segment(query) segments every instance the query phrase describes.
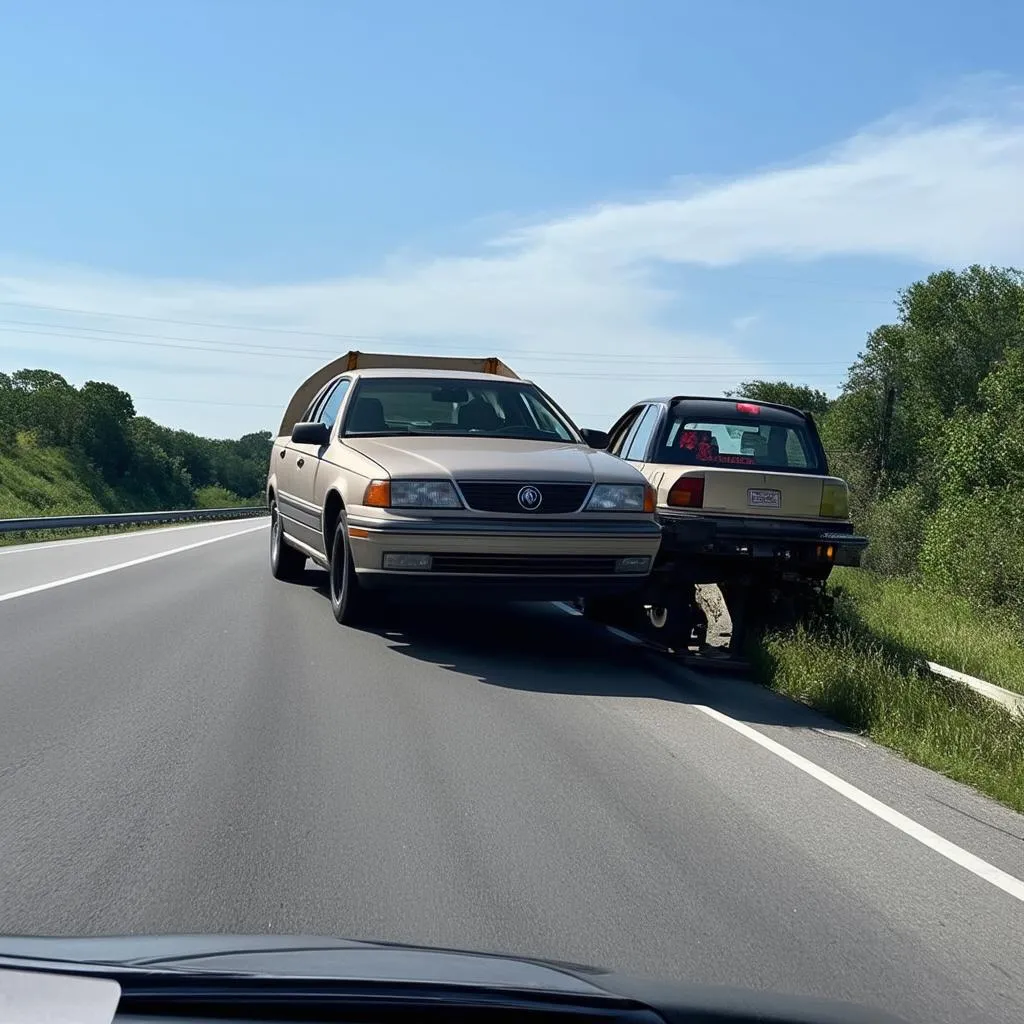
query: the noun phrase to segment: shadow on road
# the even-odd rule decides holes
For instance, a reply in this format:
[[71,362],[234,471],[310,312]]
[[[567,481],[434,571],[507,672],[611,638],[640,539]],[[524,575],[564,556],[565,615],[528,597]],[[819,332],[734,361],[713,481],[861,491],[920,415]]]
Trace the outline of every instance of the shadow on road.
[[[510,604],[454,601],[423,597],[417,600],[388,599],[362,631],[386,639],[392,652],[478,679],[485,684],[531,692],[654,699],[686,704],[704,704],[747,723],[844,730],[838,723],[796,702],[720,670],[709,676],[686,669],[663,656],[639,648],[602,628],[549,603]],[[307,581],[327,600],[329,596],[326,572],[307,571]]]

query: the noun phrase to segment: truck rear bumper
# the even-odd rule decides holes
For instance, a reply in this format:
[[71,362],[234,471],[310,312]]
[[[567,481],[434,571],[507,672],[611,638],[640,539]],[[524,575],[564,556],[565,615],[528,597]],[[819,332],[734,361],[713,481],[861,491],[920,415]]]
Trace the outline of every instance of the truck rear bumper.
[[[659,510],[658,517],[662,527],[662,546],[659,561],[674,560],[682,566],[689,560],[701,577],[724,570],[730,574],[744,571],[774,571],[827,576],[832,566],[859,566],[868,543],[867,538],[854,533],[852,524],[784,520],[737,516],[710,516]],[[715,578],[700,582],[717,582]]]

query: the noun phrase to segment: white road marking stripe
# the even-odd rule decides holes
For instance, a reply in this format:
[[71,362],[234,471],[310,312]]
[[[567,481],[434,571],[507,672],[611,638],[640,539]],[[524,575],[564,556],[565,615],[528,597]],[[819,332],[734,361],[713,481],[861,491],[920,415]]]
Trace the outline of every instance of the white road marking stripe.
[[[926,847],[1018,900],[1024,903],[1024,881],[1008,873],[946,839],[914,820],[748,725],[706,705],[690,704],[689,706],[747,738]],[[613,628],[605,627],[609,632],[635,643],[636,639]],[[554,603],[562,609],[577,614],[576,610],[560,602]]]
[[693,704],[692,707],[756,743],[831,789],[922,844],[1020,901],[1024,902],[1024,882],[960,847],[849,783],[744,723],[705,705]]
[[0,603],[106,574],[219,542],[224,540],[265,529],[265,523],[258,526],[206,539],[190,544],[152,554],[61,579],[51,581],[8,593],[0,593]]
[[237,520],[212,520],[202,522],[171,526],[160,525],[139,529],[133,529],[98,536],[74,538],[41,542],[27,542],[0,547],[0,557],[9,556],[29,552],[34,552],[108,541],[115,541],[149,535],[160,535],[172,532],[220,526],[235,525]]

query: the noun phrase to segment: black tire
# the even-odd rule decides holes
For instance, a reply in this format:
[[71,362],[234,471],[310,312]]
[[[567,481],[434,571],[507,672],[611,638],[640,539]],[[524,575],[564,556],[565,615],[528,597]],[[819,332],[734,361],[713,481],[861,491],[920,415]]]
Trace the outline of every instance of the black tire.
[[365,620],[370,602],[367,593],[360,585],[356,574],[348,541],[347,525],[343,512],[339,517],[336,526],[331,551],[329,576],[330,580],[330,595],[332,611],[337,622],[344,625],[355,625]]
[[272,576],[277,579],[292,582],[300,581],[303,577],[307,558],[304,554],[288,544],[284,537],[283,526],[276,500],[270,504],[271,522],[270,563]]
[[645,614],[644,633],[651,639],[673,650],[684,651],[691,647],[693,627],[704,620],[702,615],[693,603],[688,602],[678,595],[672,595],[662,600],[666,603],[659,606],[652,605],[649,611]]

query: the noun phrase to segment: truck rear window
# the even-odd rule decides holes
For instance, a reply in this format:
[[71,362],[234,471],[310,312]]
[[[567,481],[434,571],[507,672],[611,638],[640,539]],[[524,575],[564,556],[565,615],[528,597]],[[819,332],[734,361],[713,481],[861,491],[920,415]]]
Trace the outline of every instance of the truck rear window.
[[752,423],[749,416],[741,420],[727,418],[699,421],[687,419],[684,412],[672,420],[664,443],[657,453],[655,461],[661,463],[807,472],[823,472],[823,465],[815,439],[806,427],[767,422]]

